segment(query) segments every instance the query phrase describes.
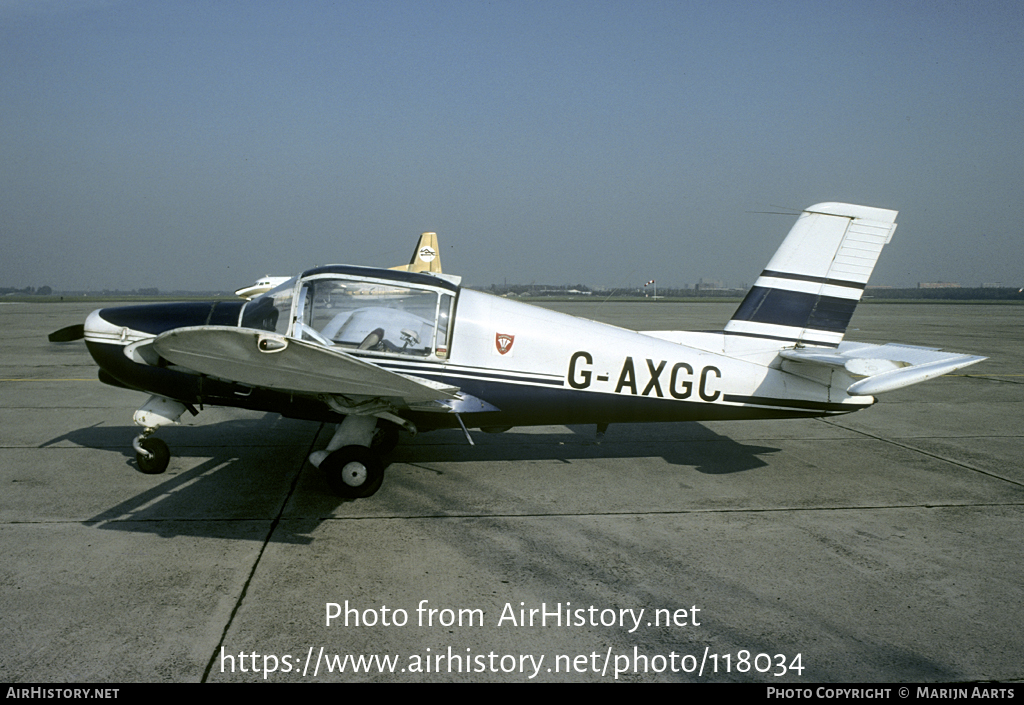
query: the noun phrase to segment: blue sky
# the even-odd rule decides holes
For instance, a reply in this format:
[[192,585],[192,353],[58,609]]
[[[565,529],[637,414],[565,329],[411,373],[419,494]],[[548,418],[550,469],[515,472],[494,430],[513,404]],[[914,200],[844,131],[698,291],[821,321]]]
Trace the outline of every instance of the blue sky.
[[922,280],[1024,285],[1021,215],[1024,178],[1024,2],[976,2],[402,2],[136,2],[116,0],[0,0],[0,240],[0,285],[88,288],[234,289],[264,274],[290,274],[317,264],[340,262],[384,266],[406,262],[420,231],[439,232],[444,269],[478,286],[500,281],[635,286],[655,277],[665,287],[713,277],[734,285],[753,282],[795,218],[761,213],[834,200],[898,209],[900,226],[871,279],[873,284],[913,285]]

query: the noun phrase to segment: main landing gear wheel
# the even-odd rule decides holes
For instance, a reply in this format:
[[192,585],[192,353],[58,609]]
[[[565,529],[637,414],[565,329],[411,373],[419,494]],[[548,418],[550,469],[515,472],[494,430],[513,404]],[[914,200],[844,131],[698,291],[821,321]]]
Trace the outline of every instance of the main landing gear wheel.
[[140,471],[146,474],[160,474],[166,471],[169,464],[170,456],[170,452],[166,443],[162,439],[150,437],[139,440],[139,445],[146,451],[151,454],[151,458],[142,453],[137,453],[136,458]]
[[326,473],[328,482],[334,492],[343,497],[351,499],[369,497],[379,489],[383,481],[384,471],[383,463],[378,455],[365,446],[349,445],[334,451],[323,460],[319,468]]

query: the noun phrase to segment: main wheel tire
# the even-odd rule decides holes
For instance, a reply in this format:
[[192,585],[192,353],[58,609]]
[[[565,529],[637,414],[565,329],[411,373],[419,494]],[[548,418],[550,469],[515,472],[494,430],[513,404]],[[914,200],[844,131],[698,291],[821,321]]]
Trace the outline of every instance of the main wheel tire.
[[352,499],[369,497],[379,489],[383,481],[384,466],[378,454],[365,446],[349,445],[333,452],[324,459],[319,468],[325,472],[329,484],[334,492],[342,497]]
[[138,466],[140,471],[146,474],[160,474],[166,471],[169,464],[170,456],[170,452],[166,443],[158,438],[149,437],[142,440],[138,443],[153,456],[149,458],[138,452],[136,458]]

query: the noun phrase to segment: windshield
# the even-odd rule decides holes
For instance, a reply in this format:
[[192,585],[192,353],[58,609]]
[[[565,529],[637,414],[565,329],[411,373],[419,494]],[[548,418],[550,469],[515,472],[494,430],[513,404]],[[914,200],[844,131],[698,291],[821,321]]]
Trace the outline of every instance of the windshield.
[[296,277],[292,277],[275,288],[257,297],[246,303],[241,312],[239,325],[243,327],[269,331],[284,335],[288,331],[289,320],[296,281]]

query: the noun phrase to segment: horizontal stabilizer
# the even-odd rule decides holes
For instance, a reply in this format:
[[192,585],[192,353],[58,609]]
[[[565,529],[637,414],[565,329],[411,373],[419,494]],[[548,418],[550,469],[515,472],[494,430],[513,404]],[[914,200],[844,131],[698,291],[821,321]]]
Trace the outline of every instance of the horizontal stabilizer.
[[895,344],[878,345],[855,343],[841,343],[835,351],[827,351],[804,348],[783,350],[779,353],[784,359],[845,369],[851,376],[864,378],[855,382],[846,389],[847,393],[854,396],[870,396],[898,389],[946,374],[986,359],[985,357],[946,352],[939,349]]
[[407,404],[457,398],[457,388],[422,379],[395,373],[336,349],[330,349],[308,342],[253,329],[213,326],[177,328],[156,338],[152,345],[158,354],[173,363],[200,373],[250,386],[302,393],[397,399]]

